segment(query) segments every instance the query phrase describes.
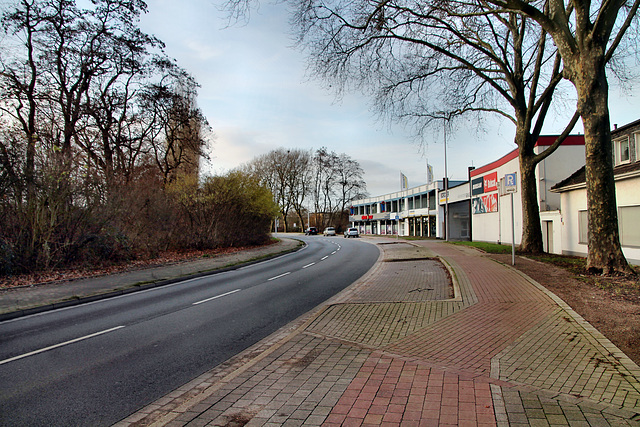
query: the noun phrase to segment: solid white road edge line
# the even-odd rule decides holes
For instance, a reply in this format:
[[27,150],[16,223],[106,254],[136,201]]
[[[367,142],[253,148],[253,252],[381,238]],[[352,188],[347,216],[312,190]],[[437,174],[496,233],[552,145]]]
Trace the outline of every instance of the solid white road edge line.
[[219,295],[203,300],[194,303],[191,305],[196,305],[204,303],[210,301],[229,295],[240,291],[242,289],[237,289],[232,291]]
[[124,328],[126,326],[117,326],[109,329],[71,340],[51,346],[24,354],[0,361],[0,365],[4,364],[24,358],[41,353],[57,348],[78,342],[84,340],[91,338],[114,331],[120,329]]

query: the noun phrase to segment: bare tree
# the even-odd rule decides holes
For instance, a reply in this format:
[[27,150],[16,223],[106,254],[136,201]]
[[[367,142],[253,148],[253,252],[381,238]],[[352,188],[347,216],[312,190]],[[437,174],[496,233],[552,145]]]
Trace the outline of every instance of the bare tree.
[[339,154],[336,172],[337,178],[336,183],[338,199],[338,215],[340,215],[340,224],[348,224],[348,217],[347,206],[354,200],[362,198],[366,196],[366,184],[363,178],[364,172],[359,163],[345,154]]
[[205,156],[203,148],[206,143],[203,137],[203,128],[208,126],[206,119],[195,103],[197,85],[191,77],[177,67],[178,72],[169,79],[151,87],[148,93],[149,97],[146,101],[146,105],[153,111],[150,127],[154,127],[158,132],[152,132],[153,138],[149,138],[154,155],[155,161],[164,178],[165,183],[174,180],[180,172],[197,176],[199,158]]
[[366,185],[363,179],[363,171],[358,162],[352,159],[347,155],[328,151],[325,146],[316,151],[313,160],[314,168],[313,172],[314,178],[314,205],[316,214],[322,214],[323,227],[332,224],[339,220],[343,220],[342,216],[346,211],[346,207],[351,201],[361,197],[366,193]]
[[[420,137],[433,125],[444,119],[449,126],[451,121],[462,115],[496,114],[511,121],[515,127],[514,141],[519,150],[522,186],[523,228],[520,250],[533,253],[542,252],[543,248],[535,174],[536,165],[555,151],[578,121],[577,113],[569,122],[565,130],[553,145],[537,155],[534,150],[553,99],[553,95],[562,79],[561,60],[547,33],[530,19],[511,12],[497,13],[474,4],[454,1],[437,2],[361,0],[349,3],[328,0],[310,1],[290,0],[289,4],[295,7],[294,24],[297,28],[299,42],[307,51],[312,73],[326,82],[334,90],[358,89],[371,95],[376,108],[382,117],[411,123]],[[236,19],[252,7],[253,0],[228,2]]]
[[363,171],[358,163],[345,154],[339,155],[324,148],[318,149],[314,155],[309,151],[298,149],[288,149],[280,148],[258,157],[240,168],[246,173],[255,177],[272,192],[273,196],[279,207],[281,219],[283,218],[285,231],[290,229],[287,218],[294,213],[298,218],[303,229],[308,225],[304,214],[308,204],[312,204],[316,215],[322,215],[322,226],[327,226],[338,220],[351,201],[362,196],[367,188],[363,180]]
[[289,149],[279,148],[256,158],[241,168],[258,178],[263,185],[270,189],[279,208],[285,232],[290,229],[287,218],[290,212],[294,211],[298,216],[303,229],[305,223],[303,209],[308,192],[310,173],[310,152],[299,149]]
[[337,155],[333,152],[329,152],[325,146],[316,151],[313,161],[314,165],[314,209],[316,216],[321,213],[322,217],[322,226],[326,226],[331,221],[334,208],[335,196],[334,191],[335,187],[336,177],[334,173],[336,165],[338,161]]
[[496,114],[510,120],[516,128],[514,141],[519,149],[523,212],[523,231],[520,250],[527,252],[541,252],[543,247],[535,178],[535,166],[554,152],[574,126],[578,118],[576,114],[556,142],[544,152],[536,154],[534,149],[553,99],[553,95],[562,79],[561,61],[547,34],[530,19],[513,13],[493,13],[472,5],[454,2],[385,1],[377,2],[364,0],[347,4],[324,1],[300,2],[295,21],[299,29],[300,43],[308,50],[313,73],[341,90],[352,87],[370,93],[375,99],[374,104],[382,116],[412,123],[419,135],[440,120],[450,121],[463,114]]
[[582,118],[585,134],[587,198],[589,228],[587,268],[593,271],[632,273],[620,247],[612,153],[612,147],[608,101],[609,92],[607,69],[618,52],[624,47],[625,37],[629,31],[634,30],[637,39],[637,12],[640,0],[616,0],[596,3],[582,0],[570,0],[566,4],[561,0],[551,0],[543,2],[530,2],[519,0],[487,0],[486,4],[493,5],[496,11],[512,10],[533,19],[552,36],[562,58],[564,67],[563,75],[575,86],[578,96],[577,110]]
[[[113,218],[109,197],[118,198],[118,186],[131,183],[133,174],[155,184],[157,177],[151,169],[154,160],[165,178],[186,163],[197,164],[203,142],[202,131],[207,123],[196,105],[196,82],[162,52],[162,43],[154,37],[144,34],[137,26],[138,17],[147,10],[143,0],[94,0],[77,5],[75,0],[17,0],[2,7],[3,36],[0,48],[0,119],[4,127],[0,134],[1,190],[10,197],[3,198],[0,208],[5,219],[0,224],[0,238],[10,241],[22,266],[49,266],[56,262],[68,262],[81,252],[81,248],[109,228],[103,226]],[[159,95],[156,104],[150,95]]]

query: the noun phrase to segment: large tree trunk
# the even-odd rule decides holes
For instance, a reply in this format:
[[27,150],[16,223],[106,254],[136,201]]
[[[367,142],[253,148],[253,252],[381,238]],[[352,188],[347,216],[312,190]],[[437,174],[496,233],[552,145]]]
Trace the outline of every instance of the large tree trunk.
[[606,79],[604,63],[595,59],[574,76],[579,101],[578,106],[584,125],[586,160],[586,181],[589,228],[587,270],[609,274],[616,272],[633,273],[622,252],[619,237],[611,138],[608,105],[608,84]]
[[[533,153],[528,153],[521,148],[519,153],[520,167],[521,197],[523,220],[522,229],[522,237],[519,251],[527,253],[538,254],[543,252],[543,241],[541,228],[537,189],[537,183],[535,175],[535,170],[536,164]],[[520,147],[524,146],[519,144]]]

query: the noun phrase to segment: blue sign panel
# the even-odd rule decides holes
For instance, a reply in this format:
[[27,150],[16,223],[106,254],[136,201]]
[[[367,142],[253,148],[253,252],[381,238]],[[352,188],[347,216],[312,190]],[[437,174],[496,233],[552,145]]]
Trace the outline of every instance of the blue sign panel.
[[505,174],[504,180],[505,190],[506,193],[512,193],[517,191],[517,177],[516,173],[511,173],[513,174]]

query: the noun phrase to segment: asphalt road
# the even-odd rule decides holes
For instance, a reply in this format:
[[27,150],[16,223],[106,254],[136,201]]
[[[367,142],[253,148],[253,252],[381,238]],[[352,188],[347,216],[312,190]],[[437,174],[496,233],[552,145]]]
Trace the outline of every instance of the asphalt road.
[[53,311],[0,323],[0,425],[25,426],[111,425],[242,351],[339,292],[363,275],[376,261],[379,253],[376,247],[360,240],[337,237],[309,236],[302,238],[309,244],[304,249],[272,260],[231,271],[74,307]]

